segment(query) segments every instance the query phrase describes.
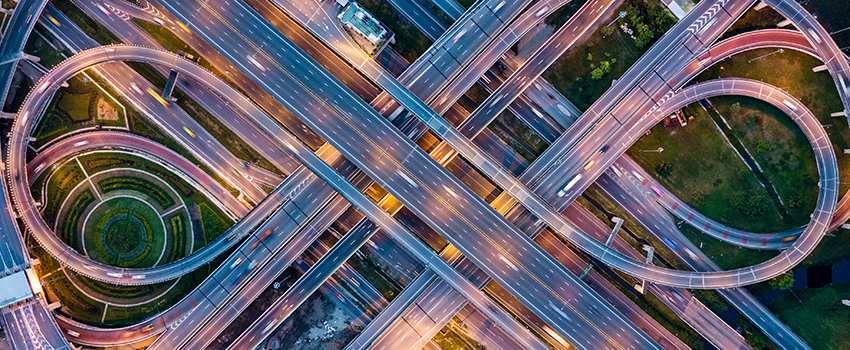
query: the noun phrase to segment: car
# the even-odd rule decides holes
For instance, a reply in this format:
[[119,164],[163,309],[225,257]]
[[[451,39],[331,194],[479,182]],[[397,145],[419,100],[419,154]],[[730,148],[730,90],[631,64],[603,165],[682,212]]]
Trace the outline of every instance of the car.
[[610,147],[609,145],[605,145],[601,148],[600,149],[599,154],[602,155],[600,154],[605,154]]
[[238,257],[230,266],[231,271],[232,269],[243,261],[243,257]]
[[560,190],[557,194],[558,197],[563,197],[569,189],[570,189],[582,178],[582,174],[576,174],[571,179],[565,186],[565,187]]
[[548,11],[548,7],[543,7],[543,8],[539,10],[536,14],[536,17],[540,17]]
[[650,185],[651,190],[659,197],[661,197],[663,193],[662,191],[655,186],[654,185]]
[[592,160],[585,164],[584,169],[584,170],[588,170],[589,169],[595,164],[595,160]]
[[797,237],[795,234],[794,236],[784,237],[782,238],[782,242],[787,243],[795,240]]
[[154,327],[154,325],[153,324],[149,324],[144,327],[143,327],[141,331],[143,332],[147,332],[153,329]]
[[139,86],[134,82],[131,82],[130,87],[139,94],[142,95],[143,93],[143,92]]
[[81,334],[77,332],[72,330],[66,330],[66,333],[71,336],[74,337],[79,337],[80,335]]
[[169,101],[168,101],[161,96],[157,91],[150,87],[149,86],[146,90],[152,97],[162,105],[166,107],[170,106],[169,105]]
[[252,250],[256,248],[260,243],[262,241],[272,234],[272,230],[268,229],[259,236],[256,241],[252,242],[249,246],[249,249]]
[[61,27],[61,25],[59,21],[51,15],[48,14],[47,16],[48,20],[58,27]]
[[677,248],[676,244],[666,237],[663,237],[661,238],[664,243],[673,250],[677,252]]
[[188,127],[184,126],[183,127],[184,132],[190,136],[190,137],[195,138],[196,138],[196,134],[189,129]]
[[696,260],[700,260],[698,256],[692,251],[689,248],[685,247],[684,249],[685,251],[691,259]]
[[110,17],[111,17],[111,13],[102,6],[103,5],[97,4],[96,6],[101,12]]

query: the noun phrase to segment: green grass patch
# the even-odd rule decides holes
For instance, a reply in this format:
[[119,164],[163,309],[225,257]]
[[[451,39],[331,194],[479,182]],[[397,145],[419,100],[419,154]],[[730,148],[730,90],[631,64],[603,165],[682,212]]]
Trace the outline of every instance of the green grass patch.
[[447,325],[437,333],[432,339],[440,348],[448,350],[451,349],[468,349],[483,350],[487,348],[468,336],[462,333],[462,330],[456,330],[454,326],[450,325]]
[[166,263],[173,262],[186,255],[187,251],[187,242],[191,242],[191,233],[189,230],[189,222],[185,213],[179,210],[177,213],[173,214],[169,217],[164,218],[166,225],[166,231],[169,236],[168,246],[166,247],[167,251],[173,252]]
[[799,300],[788,291],[771,301],[768,306],[774,313],[811,346],[815,349],[835,349],[850,349],[850,328],[847,323],[850,318],[850,308],[841,303],[841,299],[847,299],[850,294],[850,282],[831,284],[821,288],[809,288],[795,291]]
[[61,166],[53,172],[49,177],[46,188],[46,202],[42,211],[42,215],[48,223],[55,221],[59,208],[63,201],[70,193],[70,191],[85,179],[85,175],[78,167],[75,162],[70,162],[64,166]]
[[[696,79],[700,81],[718,78],[740,77],[763,81],[785,90],[797,98],[810,109],[817,119],[825,126],[831,141],[840,155],[842,149],[850,148],[850,130],[847,125],[847,118],[831,118],[830,113],[843,110],[843,106],[838,96],[834,82],[828,72],[813,73],[811,68],[823,64],[818,60],[796,51],[788,50],[751,62],[747,62],[751,59],[776,51],[775,49],[765,49],[745,52],[729,58],[707,70]],[[840,169],[850,169],[850,157],[839,156],[837,160]],[[850,182],[850,172],[840,171],[839,176],[841,182]],[[841,185],[841,194],[848,189],[847,185]]]
[[430,47],[432,41],[425,36],[419,29],[398,12],[390,3],[385,0],[360,0],[358,3],[385,25],[395,34],[395,44],[392,45],[395,50],[409,62],[413,62]]
[[93,174],[116,168],[131,168],[145,171],[158,177],[170,185],[184,200],[188,200],[197,196],[196,189],[175,174],[155,163],[146,159],[134,155],[119,153],[95,153],[93,154],[84,155],[78,158],[89,174]]
[[102,262],[116,266],[137,268],[154,266],[165,246],[165,235],[164,228],[157,213],[145,203],[137,199],[126,197],[120,197],[107,200],[91,212],[90,216],[84,231],[87,252],[94,246],[97,254],[89,254]]
[[53,278],[57,278],[45,284],[45,288],[55,295],[60,301],[62,306],[59,310],[60,313],[73,319],[79,321],[89,324],[100,324],[105,305],[90,298],[77,291],[77,289],[65,278],[54,275]]
[[[40,35],[33,33],[29,38],[25,46],[24,51],[40,58],[39,63],[49,69],[61,62],[67,57],[72,56],[71,52],[67,50],[59,51],[56,50],[45,41]],[[36,31],[43,32],[43,28],[39,23],[36,26]]]
[[[739,205],[729,205],[734,196],[745,198],[769,197],[768,193],[762,186],[755,175],[738,156],[732,147],[728,144],[712,119],[705,110],[695,103],[684,110],[685,114],[694,116],[686,127],[664,127],[661,123],[652,128],[652,134],[639,139],[626,153],[651,173],[668,189],[676,196],[685,200],[698,211],[720,222],[736,228],[757,232],[776,232],[795,227],[784,222],[776,210],[765,211],[764,217],[752,218],[745,213],[746,203]],[[655,169],[661,163],[671,164],[670,170],[662,177]],[[639,151],[660,148],[664,149],[663,153]]]
[[729,124],[732,132],[738,137],[761,168],[765,177],[774,187],[791,219],[791,224],[797,226],[806,224],[810,219],[809,214],[814,210],[817,201],[819,176],[811,146],[800,128],[785,114],[768,103],[745,97],[723,96],[712,99],[715,108],[722,114]]
[[124,176],[111,177],[98,181],[98,185],[104,193],[122,190],[131,190],[143,193],[152,198],[162,209],[169,208],[175,203],[171,196],[150,181],[138,177]]
[[[624,20],[619,20],[607,30],[614,29],[607,35],[603,35],[604,28],[597,30],[580,45],[571,49],[560,58],[544,73],[544,77],[560,92],[569,97],[580,110],[585,110],[605,92],[612,84],[612,80],[620,77],[655,41],[676,22],[665,9],[660,9],[660,5],[643,0],[627,0],[613,14],[626,10],[630,15]],[[639,23],[652,23],[651,29],[654,37],[641,46],[618,27],[619,22],[630,23],[633,15],[639,17]],[[594,76],[592,72],[599,68],[602,75]],[[599,23],[608,23],[615,18],[612,16]],[[637,30],[633,24],[628,26],[634,31],[637,38]],[[607,69],[601,68],[607,65]]]
[[[33,135],[37,140],[32,143],[33,147],[39,148],[56,138],[72,131],[97,125],[112,126],[126,126],[120,107],[90,81],[85,83],[82,76],[76,76],[67,80],[68,87],[59,89],[57,94],[52,99],[44,115],[34,129]],[[100,108],[103,108],[104,116],[109,115],[117,118],[100,118]]]
[[211,242],[220,235],[226,231],[229,227],[233,225],[233,221],[221,213],[217,208],[213,209],[206,203],[199,203],[199,210],[201,214],[205,240],[205,244]]
[[83,210],[95,201],[95,198],[90,189],[87,189],[79,193],[74,199],[65,216],[64,222],[73,224],[66,224],[62,225],[62,234],[61,238],[66,242],[71,242],[77,234],[76,229],[76,223],[80,221]]

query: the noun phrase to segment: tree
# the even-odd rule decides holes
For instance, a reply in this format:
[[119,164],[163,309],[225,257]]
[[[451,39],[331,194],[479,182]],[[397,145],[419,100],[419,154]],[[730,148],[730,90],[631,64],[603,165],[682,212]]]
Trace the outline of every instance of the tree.
[[604,61],[600,62],[599,68],[606,74],[610,72],[611,70],[611,66],[609,61]]
[[593,55],[592,53],[588,53],[587,59],[589,62],[593,60]]
[[[610,26],[606,26],[608,27],[604,27],[601,29],[601,33],[606,37],[612,35],[614,31],[614,27]],[[39,40],[38,42],[40,42]]]
[[766,153],[770,151],[770,144],[762,140],[757,141],[756,149],[756,153],[760,155],[766,154]]
[[642,48],[643,47],[650,43],[650,42],[654,37],[655,33],[651,29],[649,26],[643,23],[638,23],[635,27],[637,32],[636,43],[637,46]]
[[594,80],[600,80],[605,73],[599,68],[596,68],[591,71],[591,78]]
[[734,113],[738,113],[741,109],[741,106],[739,102],[735,102],[730,108],[730,111]]
[[662,161],[662,162],[656,165],[655,169],[660,175],[665,176],[669,176],[672,170],[672,165],[666,161]]
[[775,289],[784,290],[789,290],[793,285],[795,281],[794,277],[793,272],[789,271],[770,280],[769,279],[769,284],[771,288]]

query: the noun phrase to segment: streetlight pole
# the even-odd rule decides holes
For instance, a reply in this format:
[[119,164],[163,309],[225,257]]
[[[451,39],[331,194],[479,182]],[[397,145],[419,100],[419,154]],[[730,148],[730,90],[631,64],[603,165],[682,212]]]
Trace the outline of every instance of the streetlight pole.
[[625,18],[627,14],[627,12],[625,11],[620,11],[617,18],[616,18],[606,26],[606,28],[609,27],[619,19],[621,18]]
[[661,153],[665,150],[663,148],[659,147],[658,149],[642,150],[638,151],[640,152],[645,153],[653,152],[651,153]]
[[754,61],[779,53],[783,53],[784,51],[785,50],[781,48],[776,51],[760,56],[749,60],[748,63],[752,63]]

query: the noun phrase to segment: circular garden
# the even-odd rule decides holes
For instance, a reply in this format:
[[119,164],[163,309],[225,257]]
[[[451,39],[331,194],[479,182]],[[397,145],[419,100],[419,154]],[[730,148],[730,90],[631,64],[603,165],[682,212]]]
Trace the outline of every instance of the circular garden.
[[136,197],[127,196],[109,198],[99,203],[85,220],[83,241],[85,254],[94,260],[110,265],[126,267],[151,267],[158,263],[164,252],[165,241],[167,237],[164,233],[164,224],[158,213],[147,203]]

